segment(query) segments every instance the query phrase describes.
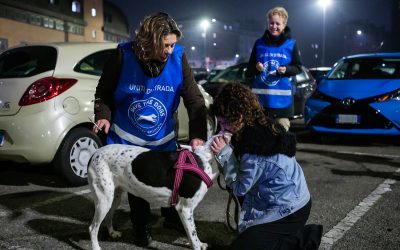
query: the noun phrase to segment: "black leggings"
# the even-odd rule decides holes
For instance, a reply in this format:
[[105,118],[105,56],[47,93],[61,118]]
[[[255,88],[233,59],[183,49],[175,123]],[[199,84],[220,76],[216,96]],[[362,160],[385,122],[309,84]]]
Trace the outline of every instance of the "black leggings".
[[[247,229],[239,235],[232,245],[232,249],[237,250],[267,250],[300,249],[318,249],[322,232],[322,226],[312,225],[305,227],[305,224],[309,217],[312,203],[311,199],[304,207],[294,213],[279,220],[264,224],[252,226]],[[316,242],[309,243],[311,236],[311,240]],[[310,248],[311,244],[316,246]]]

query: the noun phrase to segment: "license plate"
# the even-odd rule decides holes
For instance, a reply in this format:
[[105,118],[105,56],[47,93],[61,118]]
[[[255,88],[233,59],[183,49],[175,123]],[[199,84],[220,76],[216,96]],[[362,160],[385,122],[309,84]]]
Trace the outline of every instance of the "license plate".
[[336,119],[336,123],[341,124],[359,124],[360,122],[360,117],[358,115],[346,114],[338,114]]
[[4,140],[4,136],[1,132],[0,134],[0,147],[3,146]]

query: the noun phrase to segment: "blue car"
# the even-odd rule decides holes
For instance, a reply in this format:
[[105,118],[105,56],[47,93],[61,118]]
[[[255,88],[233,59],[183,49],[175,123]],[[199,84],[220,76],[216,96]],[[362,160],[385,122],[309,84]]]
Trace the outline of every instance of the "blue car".
[[345,57],[339,60],[328,74],[317,86],[316,90],[306,102],[304,113],[304,120],[307,128],[316,133],[343,134],[376,135],[400,136],[400,53],[376,53],[374,54],[364,54]]

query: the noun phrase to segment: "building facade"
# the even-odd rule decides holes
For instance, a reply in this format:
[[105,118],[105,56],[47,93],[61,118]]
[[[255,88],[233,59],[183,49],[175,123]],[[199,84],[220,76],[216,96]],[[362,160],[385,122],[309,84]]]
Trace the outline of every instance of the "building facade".
[[125,41],[129,39],[129,27],[125,17],[112,3],[104,2],[100,0],[21,0],[17,1],[9,0],[0,0],[0,51],[13,46],[26,43],[55,42],[93,42],[116,41]]

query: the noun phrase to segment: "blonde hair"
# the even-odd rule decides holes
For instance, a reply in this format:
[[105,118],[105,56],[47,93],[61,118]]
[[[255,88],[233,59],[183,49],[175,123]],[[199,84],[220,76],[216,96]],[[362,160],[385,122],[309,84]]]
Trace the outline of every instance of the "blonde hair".
[[281,7],[277,6],[279,7],[275,7],[269,10],[266,15],[268,20],[269,20],[273,17],[271,16],[277,15],[281,17],[285,22],[285,24],[287,24],[288,18],[288,13],[285,8]]

